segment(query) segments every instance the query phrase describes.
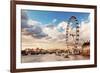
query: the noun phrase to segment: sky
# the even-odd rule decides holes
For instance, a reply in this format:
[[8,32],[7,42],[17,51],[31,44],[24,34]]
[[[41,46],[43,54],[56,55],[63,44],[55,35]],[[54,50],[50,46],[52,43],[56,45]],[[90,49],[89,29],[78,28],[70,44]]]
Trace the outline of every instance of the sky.
[[[21,30],[22,34],[22,49],[29,48],[41,48],[45,49],[62,48],[66,48],[66,28],[68,24],[69,19],[71,16],[75,16],[77,19],[79,23],[80,27],[80,42],[86,41],[90,39],[90,35],[89,37],[90,32],[90,28],[89,25],[90,27],[89,21],[90,23],[89,17],[90,13],[74,12],[68,12],[52,11],[45,11],[41,10],[43,11],[35,10],[21,10],[21,26],[22,32]],[[74,25],[76,24],[72,24],[70,27],[70,33],[75,33],[75,27],[72,26],[76,26]],[[70,43],[74,41],[73,40],[71,36],[69,39],[70,39]],[[72,27],[73,27],[72,32],[71,29]]]
[[[53,19],[55,19],[55,24],[57,24],[62,21],[68,21],[68,20],[71,16],[75,16],[79,21],[80,22],[84,20],[87,20],[89,15],[89,13],[85,13],[73,12],[62,12],[58,11],[60,12],[54,11],[46,11],[32,10],[27,10],[27,15],[29,18],[30,19],[38,21],[43,23],[43,25],[46,24],[53,22]],[[57,20],[58,20],[58,21],[57,22]]]

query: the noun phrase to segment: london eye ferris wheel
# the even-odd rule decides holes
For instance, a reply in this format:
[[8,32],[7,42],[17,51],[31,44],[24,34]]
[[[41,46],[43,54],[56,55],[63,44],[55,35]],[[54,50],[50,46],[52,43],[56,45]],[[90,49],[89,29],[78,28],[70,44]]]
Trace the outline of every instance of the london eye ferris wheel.
[[[79,36],[80,29],[80,25],[78,20],[75,16],[71,16],[68,21],[68,24],[66,30],[66,39],[67,49],[69,45],[68,44],[70,39],[68,38],[73,37],[74,48],[77,49],[79,44],[79,40],[80,34]],[[74,31],[76,32],[73,33],[69,32],[70,27],[72,32],[74,28],[75,30]]]

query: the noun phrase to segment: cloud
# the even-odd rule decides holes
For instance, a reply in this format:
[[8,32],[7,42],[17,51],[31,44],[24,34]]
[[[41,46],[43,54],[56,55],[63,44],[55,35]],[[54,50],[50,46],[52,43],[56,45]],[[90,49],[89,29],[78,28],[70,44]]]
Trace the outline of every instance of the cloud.
[[21,10],[21,19],[27,20],[28,18],[27,19],[28,15],[27,17],[27,11]]
[[[83,43],[85,41],[90,40],[90,25],[88,21],[88,23],[84,21],[82,21],[80,27],[80,31],[79,36],[80,34],[79,40],[80,38],[80,43]],[[68,23],[64,21],[63,21],[59,23],[57,27],[57,30],[61,32],[59,33],[61,34],[57,35],[58,39],[63,40],[67,39],[66,38],[66,30]],[[72,34],[76,35],[76,29],[71,27],[70,25],[69,29],[69,33],[71,33],[68,35]],[[69,42],[71,43],[72,41],[72,44],[75,37],[69,36]]]
[[41,27],[40,27],[36,25],[32,26],[31,28],[27,28],[26,30],[31,33],[36,34],[43,32],[42,31]]
[[[29,35],[32,35],[32,37],[40,39],[45,37],[48,36],[47,34],[43,32],[43,28],[39,25],[39,22],[33,21],[33,23],[31,19],[32,25],[30,25],[31,27],[30,28],[26,28],[26,31],[31,34]],[[34,24],[34,22],[35,22],[35,23]]]
[[[58,20],[56,19],[54,19],[51,23],[51,24],[44,25],[40,22],[35,20],[29,19],[27,15],[27,12],[22,11],[22,16],[21,14],[22,22],[21,26],[22,24],[22,30],[23,28],[22,34],[27,36],[28,35],[32,35],[30,36],[37,39],[41,39],[41,41],[46,40],[44,41],[57,42],[64,42],[65,44],[66,40],[65,42],[66,38],[66,30],[68,23],[65,21],[63,21],[57,24],[58,25],[53,24]],[[90,27],[89,29],[90,25],[89,27],[89,21],[87,24],[84,20],[81,24],[80,29],[80,42],[81,42],[85,41],[90,40]],[[71,25],[69,28],[69,32],[72,34],[75,34],[76,29],[74,27],[72,31],[72,29]],[[69,42],[73,42],[73,37],[70,36],[69,40],[71,41]]]
[[[34,25],[32,24],[31,26],[33,27],[29,28],[25,28],[22,33],[24,34],[22,37],[22,42],[23,42],[22,46],[23,44],[23,49],[27,47],[37,48],[37,47],[45,49],[60,48],[66,48],[66,28],[67,22],[61,21],[63,22],[60,22],[57,26],[53,26],[53,24],[52,24],[48,26],[43,26],[43,27],[40,25],[34,23]],[[87,23],[87,24],[83,22],[80,27],[80,43],[84,43],[82,42],[89,40],[90,38],[89,34],[90,35],[89,23]],[[73,45],[74,44],[73,37],[70,37],[69,40],[69,44]],[[74,28],[71,32],[71,27],[69,28],[71,33],[75,34],[75,30]],[[63,31],[59,31],[59,29],[63,29]],[[52,26],[53,28],[50,27]]]
[[86,40],[90,40],[90,24],[88,23],[82,22],[80,28],[80,38],[81,42],[88,41]]
[[[48,38],[47,36],[46,39],[53,42],[67,42],[65,41],[66,37],[66,33],[65,35],[66,27],[67,23],[63,21],[61,22],[57,25],[51,24],[50,26],[50,24],[45,27],[44,27],[43,31],[47,34],[48,34]],[[63,29],[63,31],[59,31],[62,29]]]
[[58,28],[56,29],[64,34],[66,34],[66,30],[68,23],[64,21],[63,21],[59,23],[57,27]]
[[41,27],[37,25],[34,25],[30,28],[25,29],[30,33],[31,33],[32,37],[40,39],[45,37],[48,36],[47,34],[42,31],[42,27]]
[[29,19],[27,15],[27,12],[26,11],[22,11],[21,16],[21,26],[22,30],[25,30],[21,32],[25,35],[31,35],[33,37],[40,39],[46,37],[47,36],[49,36],[42,31],[43,28],[41,27],[41,23],[35,20]]
[[66,23],[68,22],[63,21],[59,23],[57,27],[57,29],[61,29],[65,30],[68,24]]
[[21,12],[21,26],[22,30],[24,28],[30,28],[30,27],[27,23],[28,19],[27,12],[23,10]]
[[21,27],[22,29],[26,28],[30,28],[31,27],[27,24],[27,20],[23,19],[21,21]]
[[[81,44],[86,41],[90,40],[90,24],[85,22],[86,21],[82,21],[82,22],[79,29],[80,30],[79,33],[79,43]],[[76,28],[71,29],[71,27],[69,27],[70,31],[68,31],[72,34],[76,35]],[[74,41],[72,40],[75,40],[75,35],[74,37],[70,36],[69,39],[70,44],[72,42],[73,44]]]
[[34,20],[32,21],[33,20],[29,20],[28,23],[29,26],[30,24],[31,28],[27,28],[26,30],[28,33],[28,34],[32,35],[32,37],[40,39],[44,38],[48,41],[53,42],[67,42],[65,41],[66,37],[66,29],[68,24],[66,24],[68,23],[64,21],[60,22],[56,27],[54,24],[49,24],[45,26],[42,27],[40,22],[38,22]]
[[46,27],[48,28],[55,29],[56,26],[53,24],[47,24]]
[[56,37],[58,34],[59,33],[55,28],[53,29],[49,27],[46,27],[42,30],[47,34],[48,34],[49,37],[51,37],[51,39],[57,38]]
[[41,25],[41,22],[35,21],[37,20],[28,19],[27,24],[32,27],[32,26],[37,25]]
[[42,32],[38,34],[33,34],[32,36],[39,39],[43,38],[47,36],[48,36],[48,35]]
[[53,19],[52,23],[55,23],[57,20],[58,19]]

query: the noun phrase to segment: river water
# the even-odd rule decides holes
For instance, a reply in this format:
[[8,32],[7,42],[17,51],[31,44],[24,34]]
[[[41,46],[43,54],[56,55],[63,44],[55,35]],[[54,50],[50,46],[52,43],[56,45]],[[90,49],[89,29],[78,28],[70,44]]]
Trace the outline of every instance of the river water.
[[56,54],[41,54],[37,55],[32,55],[22,56],[21,59],[22,57],[21,61],[22,63],[26,63],[39,62],[44,62],[57,61],[64,61],[77,60],[88,60],[89,58],[90,57],[86,57],[81,55],[69,55],[68,57],[55,55]]

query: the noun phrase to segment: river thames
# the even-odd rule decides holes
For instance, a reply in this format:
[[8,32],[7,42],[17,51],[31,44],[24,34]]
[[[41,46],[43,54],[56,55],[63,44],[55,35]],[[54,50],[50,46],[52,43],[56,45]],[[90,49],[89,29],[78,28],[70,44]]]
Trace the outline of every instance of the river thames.
[[40,54],[38,55],[32,55],[22,56],[21,59],[22,57],[21,61],[22,63],[26,63],[39,62],[46,62],[59,61],[65,61],[78,60],[88,60],[90,58],[85,56],[79,55],[70,55],[66,57],[63,55],[59,56],[55,54]]

